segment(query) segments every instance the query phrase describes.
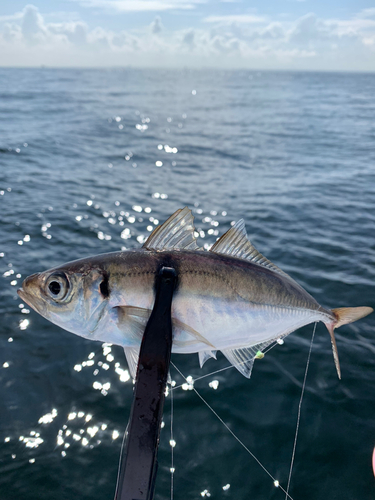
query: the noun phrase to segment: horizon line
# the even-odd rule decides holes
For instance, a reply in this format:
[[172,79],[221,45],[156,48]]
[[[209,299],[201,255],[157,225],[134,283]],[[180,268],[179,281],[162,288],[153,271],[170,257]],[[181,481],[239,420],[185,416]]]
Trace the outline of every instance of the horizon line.
[[163,66],[138,66],[130,64],[128,65],[101,66],[65,66],[34,65],[26,66],[18,65],[12,66],[0,64],[0,69],[9,69],[32,70],[40,69],[41,70],[62,70],[60,69],[69,70],[122,70],[131,69],[136,70],[185,71],[238,71],[261,72],[283,72],[306,73],[340,73],[375,74],[375,69],[370,69],[366,70],[362,69],[326,69],[272,68],[262,68],[236,67],[232,68],[213,66],[206,67],[202,66],[183,66],[179,67]]

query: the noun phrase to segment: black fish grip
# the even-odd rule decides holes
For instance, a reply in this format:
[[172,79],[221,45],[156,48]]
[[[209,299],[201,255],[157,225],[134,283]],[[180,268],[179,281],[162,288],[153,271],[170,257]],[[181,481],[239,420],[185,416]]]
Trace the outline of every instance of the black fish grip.
[[152,500],[154,495],[157,466],[157,457],[166,386],[170,362],[172,343],[172,330],[171,307],[174,289],[176,284],[177,276],[175,269],[168,267],[163,267],[156,279],[156,290],[155,303],[144,333],[140,350],[134,394],[130,417],[125,434],[120,460],[120,464],[115,496],[115,500]]

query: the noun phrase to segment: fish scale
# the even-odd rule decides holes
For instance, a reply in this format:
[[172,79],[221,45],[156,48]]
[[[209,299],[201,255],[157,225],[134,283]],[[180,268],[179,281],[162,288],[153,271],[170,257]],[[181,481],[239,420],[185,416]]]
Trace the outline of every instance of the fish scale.
[[232,226],[207,252],[197,246],[192,212],[186,207],[177,211],[164,223],[153,231],[141,249],[100,255],[75,261],[26,278],[18,292],[21,298],[43,316],[65,329],[86,338],[123,346],[131,374],[135,378],[139,350],[143,332],[152,310],[155,297],[155,278],[162,267],[174,267],[179,278],[172,305],[173,353],[198,353],[201,366],[219,350],[245,377],[250,377],[255,357],[275,341],[312,322],[322,321],[329,331],[338,375],[341,376],[334,331],[337,327],[360,319],[373,311],[371,307],[342,308],[330,310],[324,308],[294,280],[255,249],[248,239],[243,220]]

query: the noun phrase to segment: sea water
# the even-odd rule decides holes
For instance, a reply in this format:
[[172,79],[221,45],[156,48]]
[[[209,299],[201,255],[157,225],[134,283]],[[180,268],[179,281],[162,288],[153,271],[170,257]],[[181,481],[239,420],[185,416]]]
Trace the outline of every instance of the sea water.
[[[189,206],[193,210],[201,245],[207,248],[237,220],[244,217],[250,239],[259,250],[301,284],[325,307],[375,305],[375,74],[114,69],[110,70],[0,69],[0,353],[0,500],[112,499],[114,494],[121,443],[132,400],[133,386],[121,348],[86,341],[47,322],[19,300],[16,290],[27,275],[74,259],[100,253],[140,247],[154,227],[179,208]],[[354,324],[342,327],[336,335],[342,370],[342,381],[337,380],[328,333],[322,324],[317,327],[303,403],[290,494],[295,500],[370,499],[375,494],[370,455],[375,444],[375,314]],[[301,390],[313,325],[294,333],[256,362],[250,381],[231,368],[196,381],[193,386],[284,488],[288,479]],[[166,397],[155,499],[171,497],[171,448],[174,455],[174,499],[183,500],[207,497],[218,499],[284,499],[285,495],[199,398],[173,367],[170,372],[178,388],[174,390],[173,448],[170,444],[171,396]],[[194,379],[229,366],[221,354],[200,369],[197,355],[173,355],[173,361],[183,374]]]

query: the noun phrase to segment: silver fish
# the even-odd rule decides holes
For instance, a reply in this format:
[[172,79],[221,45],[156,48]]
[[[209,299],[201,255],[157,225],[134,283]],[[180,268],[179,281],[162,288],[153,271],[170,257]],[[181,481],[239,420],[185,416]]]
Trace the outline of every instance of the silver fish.
[[309,323],[323,321],[330,334],[337,373],[341,376],[334,329],[357,320],[371,313],[374,309],[367,307],[325,309],[295,281],[257,251],[248,239],[243,220],[239,221],[217,241],[209,251],[200,250],[196,242],[193,213],[186,207],[177,211],[163,224],[155,229],[141,249],[137,250],[104,254],[74,261],[41,273],[34,274],[25,279],[18,293],[23,300],[45,318],[69,331],[86,338],[120,345],[124,347],[131,375],[135,377],[140,346],[144,329],[152,310],[155,296],[154,285],[156,275],[162,266],[174,267],[178,274],[178,283],[172,303],[173,342],[172,353],[198,353],[201,366],[219,350],[245,377],[250,377],[254,359],[276,340]]

